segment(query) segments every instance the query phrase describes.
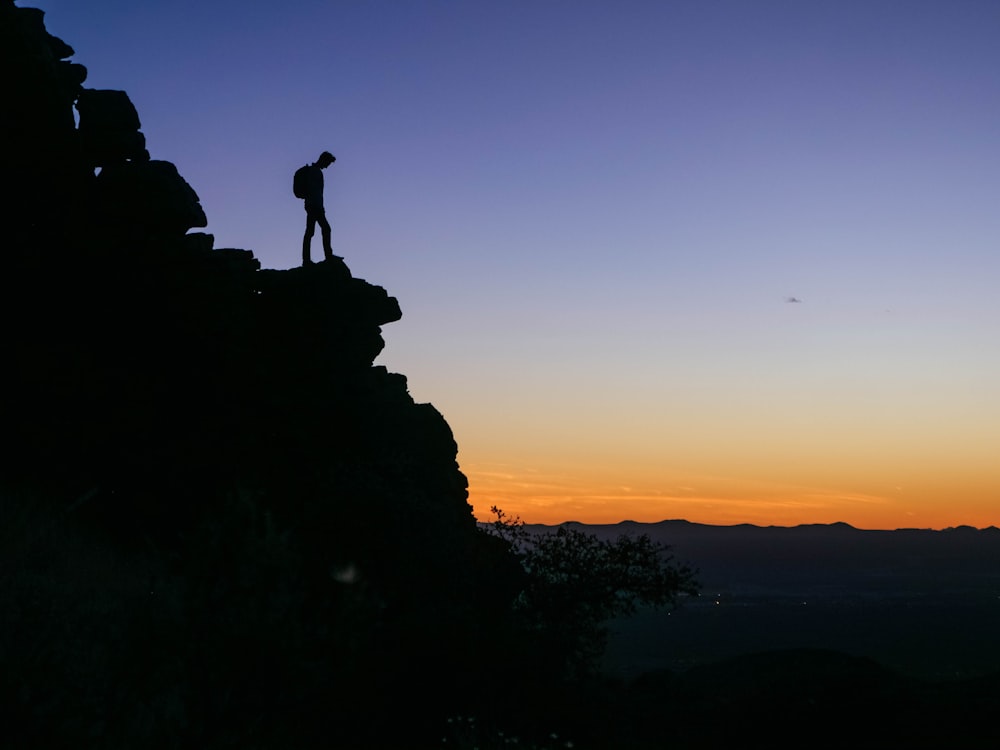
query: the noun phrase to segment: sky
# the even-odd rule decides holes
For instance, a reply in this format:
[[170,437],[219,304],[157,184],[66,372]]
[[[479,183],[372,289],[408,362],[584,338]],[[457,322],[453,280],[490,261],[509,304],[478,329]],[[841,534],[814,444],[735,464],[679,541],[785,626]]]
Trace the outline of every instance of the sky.
[[288,0],[277,4],[225,0],[19,0],[19,6],[45,9],[48,30],[71,45],[90,72],[85,86],[126,90],[136,105],[152,157],[173,162],[202,199],[216,247],[249,248],[268,269],[298,265],[305,212],[291,193],[292,172],[328,149],[339,158],[326,172],[326,204],[335,246],[355,276],[385,288],[400,301],[404,319],[382,329],[387,346],[376,362],[406,375],[413,399],[434,404],[452,426],[476,515],[487,519],[491,505],[534,523],[686,520],[700,523],[782,525],[842,522],[873,529],[1000,525],[1000,6],[993,0],[662,0],[658,2],[570,0]]

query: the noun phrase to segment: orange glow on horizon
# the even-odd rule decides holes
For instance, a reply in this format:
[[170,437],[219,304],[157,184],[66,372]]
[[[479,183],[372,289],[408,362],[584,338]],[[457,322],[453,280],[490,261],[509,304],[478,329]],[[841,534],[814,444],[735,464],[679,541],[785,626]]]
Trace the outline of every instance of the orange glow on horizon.
[[[997,524],[996,506],[991,491],[976,491],[974,486],[951,487],[968,500],[959,506],[894,485],[873,489],[813,487],[795,483],[702,475],[684,475],[664,472],[662,476],[633,483],[614,482],[613,473],[588,468],[552,472],[506,464],[472,464],[462,468],[469,480],[470,499],[477,520],[491,521],[490,507],[495,506],[527,523],[554,525],[571,520],[591,524],[612,524],[627,520],[648,523],[677,519],[712,525],[733,525],[747,523],[764,526],[792,526],[804,524],[844,522],[861,529],[929,528],[940,529],[961,525],[983,528]],[[945,488],[930,487],[931,494]]]

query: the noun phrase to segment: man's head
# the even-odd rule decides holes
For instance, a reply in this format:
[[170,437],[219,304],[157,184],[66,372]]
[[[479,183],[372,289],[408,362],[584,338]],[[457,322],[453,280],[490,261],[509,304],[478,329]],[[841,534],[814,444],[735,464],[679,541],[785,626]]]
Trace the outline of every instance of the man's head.
[[336,157],[330,153],[324,150],[317,161],[317,165],[321,168],[325,168],[332,164],[336,161]]

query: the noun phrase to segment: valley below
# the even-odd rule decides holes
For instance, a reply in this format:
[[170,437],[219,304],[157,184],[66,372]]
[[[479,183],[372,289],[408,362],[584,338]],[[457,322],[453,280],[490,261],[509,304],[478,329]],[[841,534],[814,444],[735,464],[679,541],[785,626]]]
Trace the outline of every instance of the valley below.
[[626,681],[657,669],[680,672],[741,655],[786,649],[827,649],[870,659],[907,677],[930,681],[974,679],[1000,672],[1000,530],[963,527],[938,531],[915,529],[870,532],[842,524],[789,527],[711,526],[667,520],[658,524],[630,523],[584,527],[604,538],[643,533],[670,546],[676,560],[697,569],[702,594],[683,599],[675,610],[644,610],[611,623],[605,671]]

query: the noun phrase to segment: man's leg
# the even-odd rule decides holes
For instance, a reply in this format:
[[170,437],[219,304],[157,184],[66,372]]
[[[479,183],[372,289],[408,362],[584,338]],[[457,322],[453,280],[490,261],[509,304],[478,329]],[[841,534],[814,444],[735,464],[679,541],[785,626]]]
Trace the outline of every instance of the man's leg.
[[321,230],[323,244],[324,256],[326,260],[330,260],[335,257],[332,252],[331,239],[332,231],[331,226],[326,218],[324,210],[316,218]]
[[313,214],[307,210],[307,219],[305,233],[303,238],[302,257],[303,266],[308,265],[312,262],[310,257],[311,241],[315,231],[316,219]]

